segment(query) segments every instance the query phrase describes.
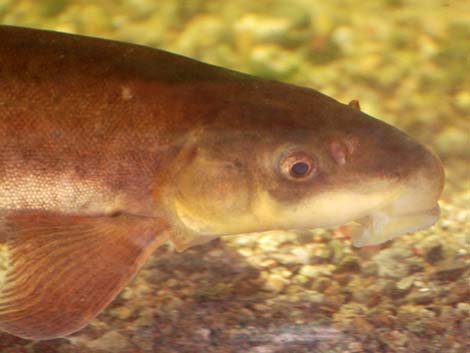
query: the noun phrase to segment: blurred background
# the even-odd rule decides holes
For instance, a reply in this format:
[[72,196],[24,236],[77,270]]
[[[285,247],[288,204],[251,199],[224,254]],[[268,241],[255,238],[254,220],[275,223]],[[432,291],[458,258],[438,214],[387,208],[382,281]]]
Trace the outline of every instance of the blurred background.
[[354,249],[342,230],[317,230],[304,234],[278,233],[221,240],[177,255],[163,248],[117,300],[87,328],[70,338],[40,343],[27,342],[0,333],[0,352],[247,352],[258,353],[281,352],[464,352],[470,338],[470,279],[469,275],[470,209],[470,0],[255,0],[111,0],[93,1],[71,0],[0,0],[0,24],[42,28],[145,44],[239,71],[314,88],[343,102],[359,99],[363,111],[401,128],[436,151],[446,166],[447,182],[442,201],[443,216],[440,222],[430,230],[403,237],[385,246],[367,250]]

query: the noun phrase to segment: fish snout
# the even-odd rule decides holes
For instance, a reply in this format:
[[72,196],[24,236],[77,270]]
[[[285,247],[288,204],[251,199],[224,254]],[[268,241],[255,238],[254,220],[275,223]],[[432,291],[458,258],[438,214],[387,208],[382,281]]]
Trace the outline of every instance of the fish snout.
[[444,169],[441,161],[435,153],[400,130],[381,122],[373,121],[369,129],[361,130],[358,136],[358,145],[353,157],[358,160],[357,168],[361,168],[364,174],[368,173],[369,177],[387,180],[397,185],[398,189],[402,189],[400,201],[397,201],[397,208],[401,208],[405,212],[416,208],[423,209],[434,207],[441,194],[444,184]]
[[444,187],[445,174],[442,162],[436,154],[425,147],[420,145],[422,152],[416,155],[415,165],[412,171],[403,179],[403,190],[393,204],[393,210],[394,214],[406,214],[428,210],[435,209]]
[[375,176],[392,182],[393,196],[381,206],[373,209],[362,219],[358,221],[360,225],[358,232],[353,236],[353,245],[358,246],[377,245],[403,234],[412,233],[432,226],[439,218],[440,211],[438,201],[443,190],[445,177],[443,165],[439,157],[429,149],[396,130],[389,140],[385,138],[374,141],[378,152],[373,160],[369,164]]

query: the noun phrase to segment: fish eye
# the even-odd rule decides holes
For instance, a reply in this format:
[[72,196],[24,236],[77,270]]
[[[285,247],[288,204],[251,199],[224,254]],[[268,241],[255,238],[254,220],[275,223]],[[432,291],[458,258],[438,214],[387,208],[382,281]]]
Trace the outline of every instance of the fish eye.
[[288,155],[281,159],[280,167],[283,175],[289,179],[301,181],[309,179],[313,175],[315,174],[316,169],[316,165],[313,157],[303,152],[295,152]]
[[291,166],[291,174],[294,176],[302,176],[307,174],[310,168],[310,167],[307,163],[303,162],[297,162]]

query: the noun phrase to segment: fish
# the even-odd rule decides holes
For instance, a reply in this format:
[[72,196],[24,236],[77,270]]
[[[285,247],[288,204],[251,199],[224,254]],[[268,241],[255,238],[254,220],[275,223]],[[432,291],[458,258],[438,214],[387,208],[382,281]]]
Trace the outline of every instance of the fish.
[[437,155],[402,131],[364,113],[356,100],[344,104],[313,89],[251,76],[145,46],[58,32],[0,25],[0,330],[25,339],[42,340],[67,336],[81,329],[110,303],[136,274],[155,249],[168,243],[179,252],[222,236],[278,230],[297,230],[337,226],[351,222],[358,224],[358,232],[351,237],[355,247],[382,244],[400,235],[431,227],[439,218],[438,201],[444,185],[444,169]]

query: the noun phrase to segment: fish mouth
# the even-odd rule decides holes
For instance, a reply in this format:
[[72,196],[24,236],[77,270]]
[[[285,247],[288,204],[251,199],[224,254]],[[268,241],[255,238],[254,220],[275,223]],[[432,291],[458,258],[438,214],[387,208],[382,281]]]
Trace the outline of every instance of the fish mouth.
[[369,246],[381,244],[401,235],[411,233],[428,228],[435,224],[439,218],[440,210],[438,203],[432,208],[405,213],[394,213],[390,207],[377,210],[358,220],[354,221],[355,225],[352,236],[352,244],[357,247]]
[[358,247],[381,244],[398,236],[405,234],[413,233],[430,227],[438,221],[440,213],[440,209],[438,201],[443,190],[445,177],[444,173],[444,169],[440,160],[432,152],[428,152],[425,159],[421,164],[417,171],[404,180],[401,186],[397,189],[398,193],[397,197],[391,199],[384,205],[365,213],[365,216],[354,222],[359,226],[353,231],[352,238],[353,245]]

